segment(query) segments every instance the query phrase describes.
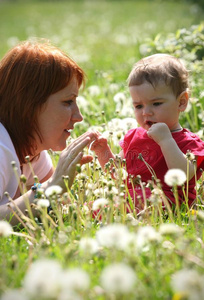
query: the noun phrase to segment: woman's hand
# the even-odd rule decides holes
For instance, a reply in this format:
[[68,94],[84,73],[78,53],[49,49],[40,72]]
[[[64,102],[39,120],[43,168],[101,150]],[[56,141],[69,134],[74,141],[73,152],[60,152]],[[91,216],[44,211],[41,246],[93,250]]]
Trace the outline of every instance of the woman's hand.
[[72,184],[75,177],[76,171],[76,165],[80,163],[83,164],[89,162],[93,159],[93,157],[89,155],[83,157],[83,152],[82,154],[83,149],[95,139],[97,138],[95,132],[89,131],[88,131],[76,139],[61,152],[57,167],[54,173],[50,179],[49,181],[49,185],[58,185],[62,187],[63,188],[63,192],[66,192],[66,187],[64,181],[63,176],[69,176],[69,180],[68,182],[70,188]]

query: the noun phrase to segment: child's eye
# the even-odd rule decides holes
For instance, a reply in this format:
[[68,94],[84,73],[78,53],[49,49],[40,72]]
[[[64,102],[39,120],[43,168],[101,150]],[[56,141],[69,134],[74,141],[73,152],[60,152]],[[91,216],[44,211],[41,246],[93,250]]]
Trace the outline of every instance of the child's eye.
[[142,105],[135,105],[134,108],[137,109],[141,109],[142,107]]
[[152,104],[155,106],[159,106],[163,103],[161,102],[156,102]]

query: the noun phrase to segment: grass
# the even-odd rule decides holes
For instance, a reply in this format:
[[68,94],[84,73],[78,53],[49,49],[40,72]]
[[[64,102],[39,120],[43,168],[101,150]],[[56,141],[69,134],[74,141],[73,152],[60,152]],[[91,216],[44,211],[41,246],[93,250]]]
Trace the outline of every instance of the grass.
[[[95,157],[92,163],[80,169],[71,191],[63,195],[63,199],[71,198],[68,205],[62,205],[62,199],[55,194],[48,199],[54,203],[54,211],[48,216],[44,207],[35,206],[42,218],[33,220],[26,215],[22,215],[26,228],[18,227],[9,236],[0,235],[0,295],[2,300],[25,299],[55,300],[72,299],[104,300],[143,299],[174,299],[202,299],[204,294],[203,287],[204,277],[204,246],[203,177],[198,183],[198,193],[197,206],[191,209],[184,205],[178,213],[163,210],[159,201],[152,204],[148,202],[149,208],[143,213],[138,214],[134,211],[127,213],[124,197],[126,190],[121,177],[116,181],[112,181],[110,174],[103,173]],[[79,104],[85,120],[78,125],[73,133],[73,138],[93,126],[107,135],[112,149],[115,153],[119,151],[118,142],[131,124],[120,123],[127,117],[134,117],[125,81],[133,63],[143,55],[145,50],[149,53],[164,52],[173,53],[183,58],[191,71],[192,98],[189,109],[181,118],[181,124],[199,134],[203,139],[203,109],[204,105],[203,60],[193,55],[196,47],[194,40],[203,41],[203,29],[199,26],[192,29],[191,25],[201,23],[204,13],[195,6],[183,1],[60,1],[27,1],[7,2],[0,2],[0,32],[1,36],[0,57],[19,40],[24,40],[33,36],[47,38],[70,54],[85,69],[88,79],[87,86],[81,93]],[[108,200],[108,204],[94,212],[92,208],[96,200],[102,198]],[[53,163],[57,163],[59,153],[52,153]],[[179,28],[186,28],[186,33],[179,34]],[[117,266],[117,272],[113,272],[117,263],[124,263]],[[71,271],[77,271],[77,279]],[[111,265],[111,270],[105,268]]]

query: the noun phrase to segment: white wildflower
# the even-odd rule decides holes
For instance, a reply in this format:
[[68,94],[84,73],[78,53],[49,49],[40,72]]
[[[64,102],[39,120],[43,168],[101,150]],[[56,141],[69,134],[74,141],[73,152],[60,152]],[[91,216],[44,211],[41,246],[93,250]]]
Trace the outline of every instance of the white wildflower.
[[133,118],[127,117],[129,118],[125,118],[120,121],[122,121],[123,129],[126,131],[130,129],[135,128],[138,126],[137,122],[135,118]]
[[84,291],[89,289],[90,283],[90,279],[88,273],[83,270],[79,268],[75,268],[71,269],[68,269],[64,271],[61,275],[60,282],[61,282],[60,285],[63,291],[73,291],[75,292],[80,291]]
[[144,251],[148,250],[150,245],[152,244],[161,242],[162,238],[160,234],[151,226],[147,225],[139,228],[137,234],[137,246],[138,250],[140,250]]
[[84,252],[85,253],[90,254],[88,253],[92,254],[97,253],[99,249],[99,245],[97,241],[96,240],[96,239],[85,237],[86,238],[82,238],[79,242],[79,246],[80,250]]
[[49,259],[42,259],[35,261],[30,267],[24,279],[23,286],[26,292],[32,297],[38,297],[40,293],[42,298],[50,298],[57,297],[59,290],[60,279],[61,277],[62,271],[61,267],[57,261]]
[[162,202],[162,191],[158,188],[154,188],[151,192],[151,197],[150,195],[149,201],[155,205],[156,205]]
[[175,185],[179,186],[183,185],[186,181],[186,176],[185,172],[179,169],[169,169],[165,175],[164,178],[165,183],[169,186],[173,186]]
[[100,87],[96,85],[91,85],[93,86],[89,86],[88,89],[87,89],[90,95],[90,96],[95,97],[93,96],[98,96],[101,92]]
[[200,221],[204,221],[204,211],[200,210],[198,210],[197,213],[197,217]]
[[103,198],[100,198],[96,200],[93,202],[92,208],[94,212],[95,211],[105,207],[107,204],[108,206],[109,201],[107,199]]
[[173,250],[175,247],[175,245],[171,242],[166,240],[166,242],[165,240],[162,244],[162,247],[169,250]]
[[39,199],[37,202],[37,206],[42,207],[49,207],[50,203],[51,202],[47,199]]
[[121,92],[117,92],[119,93],[115,94],[113,98],[114,102],[118,103],[119,101],[119,103],[122,102],[122,103],[125,102],[126,98],[125,94]]
[[122,263],[117,263],[119,264],[112,264],[108,266],[102,271],[100,279],[101,284],[105,291],[109,293],[119,293],[123,294],[130,293],[134,288],[137,278],[135,273],[133,269],[127,265]]
[[186,157],[187,159],[191,161],[193,161],[195,158],[195,156],[192,152],[188,151],[187,150]]
[[88,113],[89,107],[89,103],[86,98],[82,96],[78,96],[77,98],[77,102],[80,108],[84,110],[82,111],[87,111]]
[[13,231],[13,229],[11,225],[6,221],[2,221],[4,220],[0,221],[0,237],[8,237]]
[[115,83],[111,83],[108,88],[109,88],[109,91],[113,93],[118,91],[119,89],[119,85]]
[[30,299],[26,296],[24,291],[16,289],[12,289],[14,290],[9,290],[4,293],[1,297],[0,299],[3,300],[28,300]]
[[196,270],[187,269],[183,269],[173,274],[171,281],[171,284],[174,291],[180,293],[184,294],[188,300],[199,300],[204,299],[204,275],[199,274]]
[[67,243],[68,239],[68,235],[63,231],[59,231],[58,236],[58,240],[60,244],[64,244]]
[[53,185],[49,187],[45,190],[45,193],[46,197],[50,197],[57,194],[61,194],[63,190],[62,189],[60,186],[57,185]]
[[96,238],[100,245],[105,247],[112,248],[116,247],[117,248],[121,249],[126,241],[127,240],[127,236],[129,233],[128,229],[125,225],[116,223],[101,227],[96,233]]
[[128,175],[127,171],[123,168],[118,168],[115,173],[116,178],[119,180],[119,179],[124,180],[126,180],[128,176]]
[[57,300],[84,300],[84,298],[83,298],[77,293],[73,291],[71,291],[63,290],[62,292],[61,290],[59,297],[58,296]]
[[183,234],[184,230],[180,227],[177,225],[173,223],[164,223],[160,225],[159,230],[160,234],[163,235],[169,235],[178,236],[182,234]]

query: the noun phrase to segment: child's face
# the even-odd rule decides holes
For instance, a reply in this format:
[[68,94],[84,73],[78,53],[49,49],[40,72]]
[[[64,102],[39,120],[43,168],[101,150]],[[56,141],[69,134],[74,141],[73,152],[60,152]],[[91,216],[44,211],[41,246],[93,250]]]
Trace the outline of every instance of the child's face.
[[181,110],[179,101],[174,94],[171,88],[162,82],[158,84],[156,88],[147,82],[142,83],[144,84],[132,86],[129,88],[133,103],[135,115],[136,120],[140,126],[147,130],[155,123],[161,122],[166,123],[170,130],[178,129],[179,125],[179,114]]

